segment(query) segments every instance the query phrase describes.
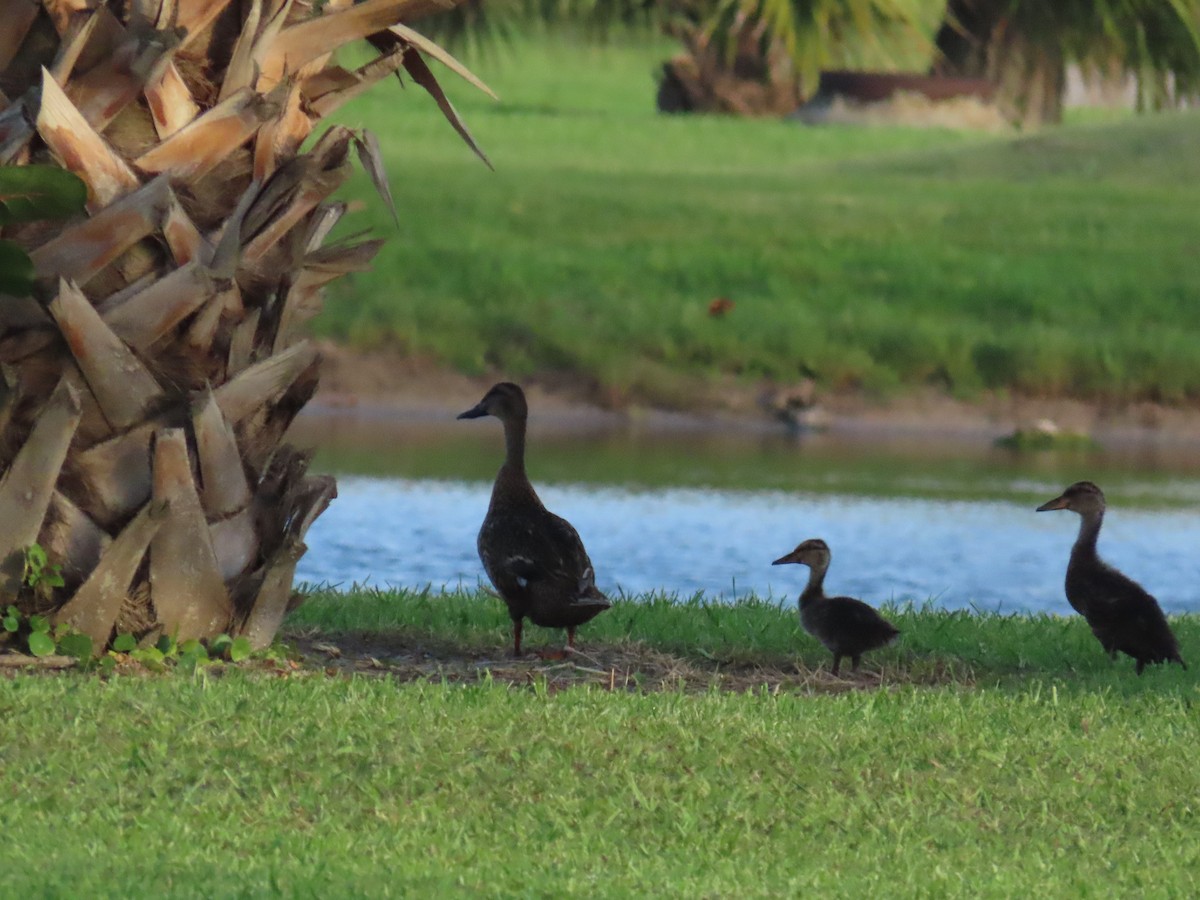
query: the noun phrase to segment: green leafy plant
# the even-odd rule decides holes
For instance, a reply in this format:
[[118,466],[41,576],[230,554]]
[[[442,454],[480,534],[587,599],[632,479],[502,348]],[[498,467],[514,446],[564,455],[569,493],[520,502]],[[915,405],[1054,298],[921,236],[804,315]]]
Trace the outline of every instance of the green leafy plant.
[[[87,198],[86,185],[72,173],[54,166],[31,165],[27,166],[0,166],[0,228],[17,223],[45,219],[65,219],[82,212]],[[23,297],[33,292],[36,274],[32,260],[19,245],[9,240],[0,240],[0,292]]]
[[102,672],[114,671],[119,658],[123,655],[139,663],[148,669],[159,672],[166,671],[173,666],[187,672],[193,672],[199,668],[222,661],[239,663],[253,656],[253,647],[246,637],[233,638],[226,634],[219,635],[207,644],[199,640],[190,639],[181,643],[169,635],[160,635],[154,644],[142,646],[134,635],[122,632],[113,640],[110,652],[98,663]]
[[47,599],[55,588],[63,587],[65,582],[61,574],[61,565],[50,563],[47,553],[39,544],[34,543],[25,550],[23,566],[22,582],[31,589],[39,598]]
[[53,625],[48,617],[36,613],[25,618],[15,605],[9,605],[0,620],[4,636],[17,635],[25,630],[25,643],[30,654],[40,659],[57,653],[75,658],[83,665],[92,658],[93,644],[90,636],[73,631],[64,623]]

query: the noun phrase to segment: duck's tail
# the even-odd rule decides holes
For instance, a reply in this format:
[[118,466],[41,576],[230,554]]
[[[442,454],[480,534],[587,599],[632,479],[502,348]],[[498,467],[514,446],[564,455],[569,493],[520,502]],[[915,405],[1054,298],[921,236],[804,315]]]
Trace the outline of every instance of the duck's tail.
[[593,568],[588,567],[580,577],[578,587],[578,592],[574,602],[581,606],[594,606],[604,609],[611,608],[611,601],[596,587]]

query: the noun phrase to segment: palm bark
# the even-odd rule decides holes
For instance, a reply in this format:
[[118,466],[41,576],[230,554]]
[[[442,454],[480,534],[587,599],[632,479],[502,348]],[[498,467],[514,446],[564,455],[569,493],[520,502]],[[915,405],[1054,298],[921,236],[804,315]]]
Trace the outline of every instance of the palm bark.
[[[0,417],[0,595],[29,612],[50,612],[93,637],[98,652],[118,633],[186,639],[245,632],[259,647],[271,641],[291,600],[293,576],[307,530],[337,492],[333,477],[309,473],[309,456],[283,440],[288,426],[317,388],[320,360],[301,327],[318,309],[324,284],[368,264],[379,241],[327,242],[345,206],[329,199],[349,174],[355,150],[380,186],[386,186],[373,137],[334,125],[301,150],[321,119],[369,86],[403,69],[430,92],[458,130],[469,138],[418,51],[458,65],[403,24],[445,5],[428,0],[335,0],[321,5],[291,0],[140,0],[112,7],[51,0],[0,0],[0,164],[53,163],[75,172],[88,186],[87,216],[64,224],[11,225],[4,234],[30,252],[39,280],[33,297],[0,297],[0,357],[5,387]],[[61,568],[67,585],[49,598],[24,590],[19,578],[24,550],[36,541]],[[331,51],[366,37],[380,52],[356,71],[338,66]]]

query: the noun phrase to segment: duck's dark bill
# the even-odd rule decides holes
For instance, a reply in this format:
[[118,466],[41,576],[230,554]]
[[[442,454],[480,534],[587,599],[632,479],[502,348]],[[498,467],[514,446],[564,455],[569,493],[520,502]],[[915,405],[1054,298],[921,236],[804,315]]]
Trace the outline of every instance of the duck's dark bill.
[[777,565],[790,563],[794,562],[792,554],[788,554],[784,556],[777,559],[772,562],[772,565]]
[[1067,504],[1066,497],[1060,496],[1043,504],[1036,509],[1037,512],[1046,511],[1057,510],[1065,508]]
[[487,411],[483,407],[482,403],[460,414],[455,418],[460,419],[468,419],[482,417],[488,415]]

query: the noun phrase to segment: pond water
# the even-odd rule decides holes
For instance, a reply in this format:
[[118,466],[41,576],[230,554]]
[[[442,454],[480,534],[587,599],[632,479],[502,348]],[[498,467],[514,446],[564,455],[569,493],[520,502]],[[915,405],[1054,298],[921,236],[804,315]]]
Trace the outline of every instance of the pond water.
[[[798,438],[772,428],[724,430],[689,426],[594,428],[567,422],[531,424],[528,469],[546,505],[575,524],[589,551],[602,589],[615,595],[662,591],[730,600],[747,594],[794,599],[808,575],[803,567],[769,565],[805,537],[822,537],[834,552],[826,589],[880,603],[891,601],[1005,612],[1071,612],[1062,593],[1066,562],[1079,520],[1069,512],[1034,513],[1034,507],[1077,479],[1090,478],[1105,488],[1110,503],[1099,548],[1107,560],[1142,582],[1170,612],[1200,611],[1196,547],[1200,547],[1200,470],[1188,446],[1119,441],[1102,451],[1030,455],[996,451],[980,436],[868,434],[853,431]],[[300,422],[295,440],[318,446],[317,468],[339,474],[339,496],[313,526],[296,577],[311,584],[471,588],[484,578],[474,545],[503,449],[499,422],[449,423],[327,415]]]

